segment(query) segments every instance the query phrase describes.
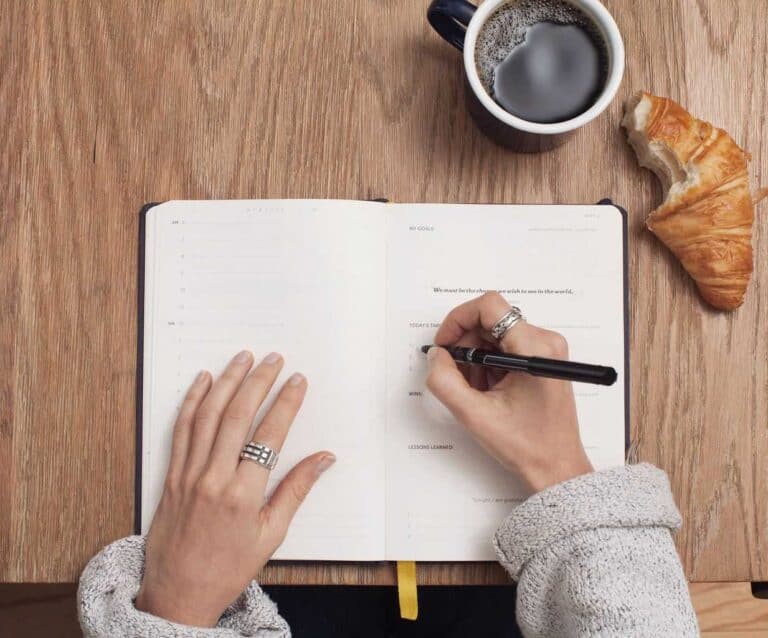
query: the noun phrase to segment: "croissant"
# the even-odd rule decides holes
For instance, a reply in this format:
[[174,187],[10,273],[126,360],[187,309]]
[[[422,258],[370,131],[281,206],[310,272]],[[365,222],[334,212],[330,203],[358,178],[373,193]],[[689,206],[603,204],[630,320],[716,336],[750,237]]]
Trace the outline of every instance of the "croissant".
[[725,131],[694,117],[680,105],[669,99],[639,92],[629,98],[622,123],[628,133],[629,142],[637,154],[640,165],[651,169],[661,181],[665,191],[665,200],[647,218],[646,225],[677,257],[696,284],[703,298],[714,307],[723,310],[733,310],[742,304],[753,269],[752,234],[754,203],[767,194],[764,190],[754,200],[750,192],[747,165],[749,157]]

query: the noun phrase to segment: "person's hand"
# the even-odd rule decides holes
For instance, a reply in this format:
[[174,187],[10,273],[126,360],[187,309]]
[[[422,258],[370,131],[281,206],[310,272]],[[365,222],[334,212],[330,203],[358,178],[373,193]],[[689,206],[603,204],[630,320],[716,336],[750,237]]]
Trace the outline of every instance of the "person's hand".
[[[283,365],[280,355],[270,354],[252,370],[253,355],[243,351],[231,361],[219,379],[213,383],[209,373],[201,372],[189,391],[179,412],[173,435],[172,451],[163,494],[148,534],[144,577],[136,601],[137,609],[182,624],[205,627],[215,626],[223,611],[237,598],[282,542],[292,518],[317,479],[336,459],[330,452],[319,452],[304,459],[291,470],[277,487],[268,502],[264,498],[269,471],[256,463],[239,458],[257,411],[269,393]],[[307,382],[301,374],[294,374],[288,381],[256,430],[255,440],[279,451],[306,394]]]
[[[520,372],[505,373],[472,366],[462,371],[443,348],[431,348],[428,353],[430,371],[427,380],[427,387],[474,436],[485,449],[518,477],[534,492],[593,470],[580,439],[572,386],[570,382],[543,378]],[[457,307],[448,314],[435,336],[435,344],[442,346],[454,345],[495,349],[527,356],[568,359],[567,343],[560,334],[537,327],[522,321],[510,328],[498,344],[490,335],[490,329],[511,307],[499,293],[490,292]]]

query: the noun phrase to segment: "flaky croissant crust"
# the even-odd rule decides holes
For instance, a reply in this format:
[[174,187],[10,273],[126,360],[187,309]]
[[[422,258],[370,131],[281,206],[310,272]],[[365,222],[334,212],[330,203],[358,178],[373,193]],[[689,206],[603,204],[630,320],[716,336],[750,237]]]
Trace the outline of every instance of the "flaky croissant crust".
[[665,201],[647,217],[647,226],[678,258],[695,281],[704,299],[718,309],[731,310],[742,304],[753,268],[752,229],[754,218],[754,201],[750,192],[747,165],[749,157],[725,131],[695,117],[672,100],[640,92],[628,99],[623,125],[627,128],[630,143],[636,151],[640,164],[651,169],[659,176],[666,190]]

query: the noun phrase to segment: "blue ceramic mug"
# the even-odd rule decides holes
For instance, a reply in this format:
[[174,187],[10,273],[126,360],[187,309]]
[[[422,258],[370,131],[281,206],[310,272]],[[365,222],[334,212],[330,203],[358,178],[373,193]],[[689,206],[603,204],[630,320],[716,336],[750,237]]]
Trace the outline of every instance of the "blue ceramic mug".
[[550,149],[563,143],[574,131],[590,122],[605,110],[617,93],[624,71],[624,46],[618,27],[608,10],[597,0],[566,0],[587,15],[596,26],[605,43],[608,60],[608,68],[603,88],[592,105],[587,110],[563,122],[547,123],[528,121],[505,111],[484,88],[479,76],[475,59],[477,38],[485,22],[500,6],[517,0],[487,0],[478,7],[464,0],[433,0],[429,7],[427,17],[433,28],[448,42],[463,52],[468,107],[479,128],[495,142],[520,152],[537,152]]

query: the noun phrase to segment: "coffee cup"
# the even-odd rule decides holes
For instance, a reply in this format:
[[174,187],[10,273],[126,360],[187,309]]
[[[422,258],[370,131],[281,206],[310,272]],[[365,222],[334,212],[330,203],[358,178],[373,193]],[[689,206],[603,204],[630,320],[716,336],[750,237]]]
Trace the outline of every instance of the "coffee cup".
[[[471,114],[480,129],[493,141],[519,152],[539,152],[559,146],[578,129],[589,123],[604,111],[616,95],[624,73],[624,47],[620,32],[611,14],[598,0],[487,0],[478,7],[464,0],[432,0],[427,15],[430,24],[445,40],[463,52],[467,103]],[[494,71],[487,72],[488,62],[493,56],[505,58],[495,68],[495,79],[491,82]],[[483,57],[478,63],[478,45]]]

